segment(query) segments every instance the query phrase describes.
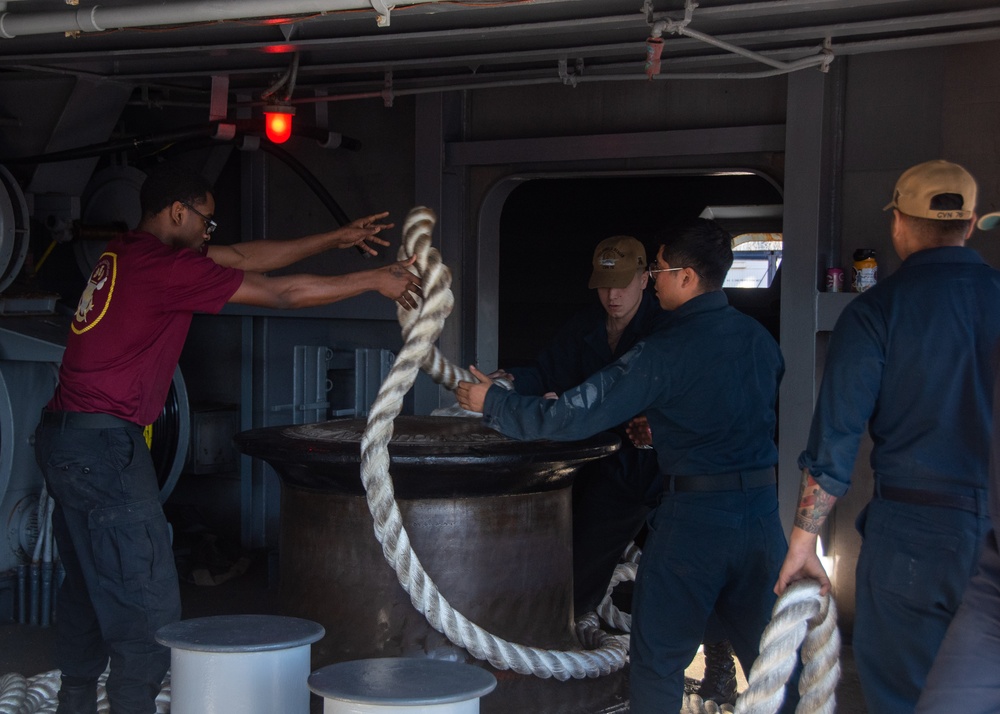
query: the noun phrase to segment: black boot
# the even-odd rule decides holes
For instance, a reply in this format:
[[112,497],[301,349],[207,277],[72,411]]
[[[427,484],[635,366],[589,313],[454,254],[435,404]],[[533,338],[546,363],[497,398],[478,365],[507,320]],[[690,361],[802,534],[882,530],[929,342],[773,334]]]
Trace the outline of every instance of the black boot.
[[68,676],[64,675],[61,679],[60,689],[58,693],[58,707],[55,714],[97,714],[97,678],[92,679]]
[[724,640],[717,643],[703,645],[705,664],[705,672],[698,693],[703,700],[711,700],[720,705],[727,703],[735,705],[737,685],[735,660],[732,648],[728,641]]

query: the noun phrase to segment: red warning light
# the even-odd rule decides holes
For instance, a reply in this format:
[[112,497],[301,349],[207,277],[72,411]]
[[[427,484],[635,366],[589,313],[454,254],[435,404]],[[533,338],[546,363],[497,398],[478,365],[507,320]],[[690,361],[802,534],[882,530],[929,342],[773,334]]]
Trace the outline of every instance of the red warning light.
[[295,108],[288,105],[268,105],[264,109],[266,135],[269,140],[277,144],[284,143],[291,136],[292,130],[292,118],[295,113]]

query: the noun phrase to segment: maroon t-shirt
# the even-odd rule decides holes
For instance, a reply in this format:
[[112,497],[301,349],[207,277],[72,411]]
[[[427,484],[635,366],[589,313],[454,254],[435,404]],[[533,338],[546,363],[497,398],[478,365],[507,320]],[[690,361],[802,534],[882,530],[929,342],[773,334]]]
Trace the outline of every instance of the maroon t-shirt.
[[75,313],[60,370],[59,383],[48,409],[110,414],[141,425],[151,424],[161,413],[194,312],[217,313],[235,293],[243,280],[243,271],[220,266],[206,256],[189,249],[174,249],[147,232],[133,231],[120,238],[110,241],[94,268]]

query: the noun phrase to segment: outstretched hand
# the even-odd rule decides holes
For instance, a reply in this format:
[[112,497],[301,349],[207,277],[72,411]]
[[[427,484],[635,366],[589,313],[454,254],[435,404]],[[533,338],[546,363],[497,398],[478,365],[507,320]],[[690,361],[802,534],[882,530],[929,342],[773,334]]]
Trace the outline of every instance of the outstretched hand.
[[381,286],[378,291],[383,295],[395,301],[405,309],[415,309],[418,305],[418,299],[423,297],[421,285],[423,281],[416,275],[407,269],[415,263],[416,254],[406,260],[393,263],[377,270],[382,276]]
[[469,370],[479,383],[460,381],[455,390],[458,403],[464,409],[468,411],[482,413],[484,408],[486,394],[493,383],[492,379],[474,366],[470,366]]
[[376,257],[379,253],[368,243],[372,243],[382,246],[389,246],[389,242],[378,237],[379,232],[394,228],[394,223],[380,223],[381,220],[388,216],[389,212],[382,212],[357,219],[339,228],[332,232],[334,240],[333,247],[340,248],[356,247],[362,253]]

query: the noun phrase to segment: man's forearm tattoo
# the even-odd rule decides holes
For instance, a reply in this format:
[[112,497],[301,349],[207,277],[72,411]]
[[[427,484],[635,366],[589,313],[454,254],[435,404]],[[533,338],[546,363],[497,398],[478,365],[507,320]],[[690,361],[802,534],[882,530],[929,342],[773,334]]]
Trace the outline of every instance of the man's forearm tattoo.
[[818,534],[819,530],[832,508],[837,499],[823,490],[807,470],[803,474],[800,490],[799,503],[795,518],[794,525],[799,528],[813,534]]

